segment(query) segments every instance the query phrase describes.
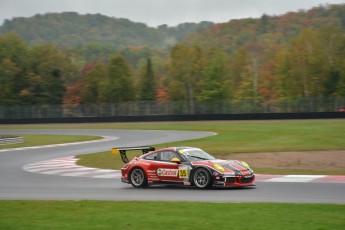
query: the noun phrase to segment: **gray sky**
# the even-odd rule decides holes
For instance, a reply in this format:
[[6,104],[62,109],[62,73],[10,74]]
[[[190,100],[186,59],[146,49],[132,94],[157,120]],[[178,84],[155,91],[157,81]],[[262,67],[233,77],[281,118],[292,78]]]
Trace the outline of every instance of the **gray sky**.
[[127,18],[132,21],[145,23],[150,26],[155,26],[165,24],[172,26],[185,22],[198,22],[203,21],[222,22],[226,22],[232,19],[245,18],[251,17],[255,18],[259,17],[263,14],[274,15],[279,15],[291,11],[296,11],[300,9],[308,9],[321,4],[344,4],[345,0],[0,0],[0,25],[6,19],[11,19],[15,17],[30,17],[36,14],[42,14],[50,12],[77,12],[81,14],[92,13],[98,13],[109,16],[120,18]]

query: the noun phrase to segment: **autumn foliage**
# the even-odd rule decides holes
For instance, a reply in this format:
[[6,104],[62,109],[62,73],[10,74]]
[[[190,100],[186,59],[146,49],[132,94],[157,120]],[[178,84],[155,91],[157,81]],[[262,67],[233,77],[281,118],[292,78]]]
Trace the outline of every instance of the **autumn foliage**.
[[[216,24],[203,22],[201,26],[189,25],[172,28],[165,26],[150,28],[144,25],[133,24],[128,20],[117,20],[118,24],[101,16],[90,17],[95,25],[101,20],[117,26],[104,32],[104,37],[112,38],[114,42],[103,41],[98,29],[91,27],[89,36],[81,32],[73,43],[68,43],[58,31],[52,45],[43,40],[52,35],[47,31],[35,31],[32,37],[24,28],[25,20],[6,21],[0,30],[0,106],[52,104],[78,105],[83,104],[118,103],[133,101],[187,101],[190,112],[193,112],[195,102],[205,102],[209,103],[222,100],[244,100],[263,105],[280,100],[291,100],[296,98],[345,97],[345,4],[314,7],[308,11],[291,12],[278,16],[264,15],[259,19],[248,18]],[[53,22],[61,28],[71,30],[58,14],[34,17],[35,23],[46,22]],[[68,14],[71,20],[85,20],[85,16]],[[131,28],[133,33],[145,35],[143,39],[135,40],[131,34]],[[86,24],[75,30],[87,32]],[[87,37],[96,38],[91,35],[97,31],[97,39],[88,41]],[[173,37],[172,31],[180,30],[179,37]],[[116,35],[128,40],[121,43]]]

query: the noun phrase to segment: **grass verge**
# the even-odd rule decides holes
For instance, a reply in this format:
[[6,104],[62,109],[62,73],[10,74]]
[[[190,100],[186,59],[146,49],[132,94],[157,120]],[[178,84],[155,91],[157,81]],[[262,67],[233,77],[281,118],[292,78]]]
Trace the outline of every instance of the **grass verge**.
[[198,147],[211,150],[214,155],[228,153],[254,152],[273,151],[293,151],[344,150],[345,148],[345,119],[333,119],[331,120],[296,120],[262,121],[209,121],[187,122],[149,122],[117,123],[100,123],[78,124],[51,124],[29,125],[0,125],[0,129],[112,129],[167,130],[183,130],[216,132],[218,135],[202,139],[190,140],[174,143],[169,143],[169,145],[180,144],[197,145]]
[[[204,131],[216,132],[218,135],[206,138],[156,145],[154,146],[158,148],[169,146],[193,146],[205,149],[208,152],[217,157],[224,158],[231,158],[236,154],[236,159],[240,159],[238,154],[249,153],[253,153],[253,159],[259,158],[260,153],[267,152],[315,151],[326,150],[345,150],[345,119],[333,119],[331,120],[290,120],[268,121],[208,121],[186,122],[149,122],[127,123],[99,123],[77,124],[50,124],[28,125],[0,125],[0,129],[123,129],[156,130],[181,130]],[[279,168],[275,167],[274,162],[269,162],[268,167],[264,166],[256,167],[251,165],[257,173],[292,174],[315,174],[338,175],[345,175],[345,168],[323,169],[322,164],[313,166],[310,169],[302,167],[309,162],[297,162],[299,167],[294,168],[294,161],[287,167]],[[110,155],[110,151],[99,153],[79,156],[81,159],[78,164],[90,167],[114,169],[119,169],[122,165],[119,156]],[[52,138],[56,142],[57,136],[44,135],[35,139],[47,143],[53,143],[43,138]],[[345,156],[339,159],[329,155],[324,159],[336,159],[340,165],[345,160]],[[25,144],[11,145],[11,147],[23,147],[29,145]],[[66,140],[62,140],[58,143],[80,141],[76,140],[70,141]],[[141,154],[139,153],[133,153],[130,157]],[[34,145],[39,145],[33,141],[29,141]],[[335,163],[329,162],[330,165]]]
[[[345,150],[345,123],[342,118],[341,120],[272,121],[215,121],[193,122],[141,123],[135,123],[119,124],[117,123],[109,124],[109,127],[117,128],[136,129],[180,130],[207,131],[219,133],[217,135],[200,139],[189,140],[165,144],[155,145],[158,148],[169,146],[195,146],[203,149],[217,157],[228,158],[236,154],[237,160],[241,153],[253,152],[253,159],[260,155],[260,152],[301,151],[336,150]],[[78,164],[91,167],[114,169],[118,169],[123,165],[119,156],[110,154],[110,148],[109,151],[94,154],[80,155]],[[345,168],[332,170],[323,168],[318,166],[310,169],[280,168],[276,168],[273,161],[269,167],[261,168],[252,167],[257,173],[280,174],[310,174],[345,175]],[[141,154],[139,153],[130,153],[129,159]],[[309,162],[300,162],[298,166],[301,167]]]
[[231,225],[231,229],[286,229],[304,229],[344,229],[345,223],[345,205],[325,204],[310,204],[254,203],[250,204],[244,203],[215,203],[173,202],[139,202],[91,201],[0,201],[0,229],[23,229],[27,230],[34,229],[117,229],[180,229],[228,229]]

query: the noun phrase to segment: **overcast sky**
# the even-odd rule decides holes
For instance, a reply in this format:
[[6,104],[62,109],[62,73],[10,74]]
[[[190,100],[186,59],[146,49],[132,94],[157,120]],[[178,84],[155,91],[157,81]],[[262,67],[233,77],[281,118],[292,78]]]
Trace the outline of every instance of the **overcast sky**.
[[165,24],[172,26],[185,22],[198,22],[203,21],[222,22],[226,22],[232,19],[245,18],[251,17],[256,18],[262,16],[262,14],[275,15],[279,15],[291,11],[296,11],[300,9],[308,9],[321,4],[344,4],[345,0],[0,0],[0,25],[6,19],[11,19],[15,17],[30,17],[36,14],[44,14],[50,12],[77,12],[81,14],[92,13],[98,13],[109,16],[120,18],[127,18],[132,21],[145,23],[150,26],[154,26]]

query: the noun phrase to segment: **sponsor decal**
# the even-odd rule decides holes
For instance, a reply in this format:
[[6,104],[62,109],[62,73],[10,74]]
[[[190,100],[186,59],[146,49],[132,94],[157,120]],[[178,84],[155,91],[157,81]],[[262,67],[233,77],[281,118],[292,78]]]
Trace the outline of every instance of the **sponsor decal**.
[[158,169],[157,170],[157,174],[158,176],[173,177],[177,177],[178,175],[178,169],[170,169],[160,168]]
[[141,165],[150,166],[150,163],[145,161],[134,161],[136,162],[131,162],[135,165]]

